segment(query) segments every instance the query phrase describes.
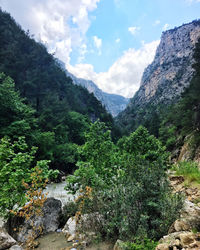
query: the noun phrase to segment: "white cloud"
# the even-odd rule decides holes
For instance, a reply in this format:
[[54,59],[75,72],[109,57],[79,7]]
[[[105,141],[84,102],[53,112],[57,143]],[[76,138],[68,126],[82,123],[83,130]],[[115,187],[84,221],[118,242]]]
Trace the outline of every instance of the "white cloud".
[[155,26],[159,25],[161,23],[160,20],[154,20],[156,21],[152,24]]
[[97,36],[93,36],[93,39],[94,45],[97,49],[98,51],[98,55],[101,55],[101,49],[102,43],[102,39],[98,38]]
[[165,31],[168,29],[169,29],[170,25],[167,23],[163,26],[162,30]]
[[121,42],[120,41],[120,38],[118,38],[114,41],[117,43]]
[[151,63],[154,57],[156,49],[160,41],[154,41],[147,44],[143,43],[141,48],[137,50],[132,48],[124,52],[124,54],[111,66],[107,72],[95,73],[92,65],[88,64],[78,64],[74,66],[68,65],[68,69],[70,72],[78,77],[94,81],[103,91],[110,93],[120,94],[128,97],[132,97],[139,87],[140,82],[143,72],[147,65]]
[[97,49],[100,49],[102,45],[102,39],[98,38],[97,36],[93,36],[93,38],[94,44]]
[[11,13],[11,14],[15,19],[25,30],[29,29],[31,34],[35,34],[36,39],[41,41],[45,43],[48,48],[49,52],[55,52],[56,57],[58,57],[66,63],[70,63],[70,55],[71,51],[75,48],[80,52],[79,62],[83,59],[84,55],[87,51],[87,48],[85,46],[85,36],[88,29],[90,25],[90,21],[88,16],[88,12],[92,11],[97,8],[97,4],[100,0],[38,0],[20,0],[16,1],[10,0],[0,0],[2,9],[3,9]]
[[136,31],[140,30],[140,27],[132,26],[134,27],[129,27],[128,30],[132,35],[135,35]]

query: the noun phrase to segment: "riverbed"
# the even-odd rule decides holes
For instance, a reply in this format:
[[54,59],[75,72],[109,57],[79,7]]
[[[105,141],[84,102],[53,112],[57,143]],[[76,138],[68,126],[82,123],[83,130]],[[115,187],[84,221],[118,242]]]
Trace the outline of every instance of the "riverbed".
[[94,243],[89,246],[88,246],[85,248],[79,247],[81,246],[76,247],[76,248],[72,246],[72,242],[67,242],[67,241],[63,233],[58,233],[55,232],[42,236],[38,239],[39,245],[38,250],[79,250],[83,249],[88,250],[113,250],[113,244],[108,242],[106,242]]

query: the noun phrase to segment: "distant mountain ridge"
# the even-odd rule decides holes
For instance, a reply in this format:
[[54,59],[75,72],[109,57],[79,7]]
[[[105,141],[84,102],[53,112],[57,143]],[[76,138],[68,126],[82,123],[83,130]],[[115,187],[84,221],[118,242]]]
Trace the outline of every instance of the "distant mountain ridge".
[[122,111],[126,108],[130,99],[128,98],[126,98],[120,95],[115,94],[111,94],[104,92],[100,89],[97,86],[94,82],[90,80],[86,80],[81,78],[78,78],[69,72],[66,68],[64,63],[58,59],[57,60],[58,64],[62,67],[61,68],[65,71],[66,75],[72,79],[74,84],[79,85],[86,88],[89,92],[94,94],[94,95],[102,104],[110,114],[114,117],[115,117]]
[[167,31],[163,32],[160,43],[157,49],[155,57],[152,63],[144,71],[139,89],[131,100],[127,108],[122,112],[121,112],[117,118],[117,122],[128,131],[132,131],[137,128],[138,125],[142,124],[148,126],[151,119],[149,119],[153,114],[157,115],[159,112],[158,107],[162,105],[166,108],[170,104],[177,102],[184,90],[188,87],[193,76],[194,70],[192,66],[194,62],[193,55],[195,45],[200,35],[200,20],[195,20],[195,21]]

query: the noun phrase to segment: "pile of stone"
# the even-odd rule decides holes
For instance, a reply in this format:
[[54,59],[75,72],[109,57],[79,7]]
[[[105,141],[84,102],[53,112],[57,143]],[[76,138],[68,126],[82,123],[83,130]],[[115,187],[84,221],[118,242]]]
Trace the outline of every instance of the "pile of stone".
[[156,250],[171,250],[169,249],[176,250],[180,249],[185,250],[196,250],[200,249],[200,233],[196,233],[184,231],[185,232],[178,232],[172,233],[168,235],[163,237],[159,242],[159,244],[156,248]]

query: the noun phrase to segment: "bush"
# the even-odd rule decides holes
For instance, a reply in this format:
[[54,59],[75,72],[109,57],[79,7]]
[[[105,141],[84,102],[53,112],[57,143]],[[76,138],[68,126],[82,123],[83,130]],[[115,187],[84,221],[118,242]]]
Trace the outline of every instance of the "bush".
[[150,239],[146,238],[142,239],[144,240],[138,239],[137,238],[133,241],[135,242],[128,242],[124,243],[124,249],[127,250],[155,250],[156,247],[158,243]]
[[63,215],[65,222],[71,217],[75,216],[76,213],[78,209],[78,204],[72,201],[72,202],[67,203],[63,208]]
[[116,146],[111,141],[109,133],[105,126],[97,122],[92,125],[89,132],[86,136],[86,143],[81,147],[80,151],[82,154],[82,160],[79,164],[79,168],[75,171],[74,175],[68,178],[68,184],[67,189],[73,191],[80,189],[84,190],[88,185],[91,189],[91,195],[89,199],[82,197],[82,202],[81,213],[99,213],[103,218],[103,227],[100,233],[104,236],[115,238],[131,239],[132,235],[140,237],[147,237],[153,239],[157,239],[166,234],[169,228],[179,215],[179,211],[182,206],[182,199],[177,195],[172,195],[166,174],[166,170],[168,167],[168,155],[159,140],[149,134],[145,128],[140,127],[128,137],[123,137]]

